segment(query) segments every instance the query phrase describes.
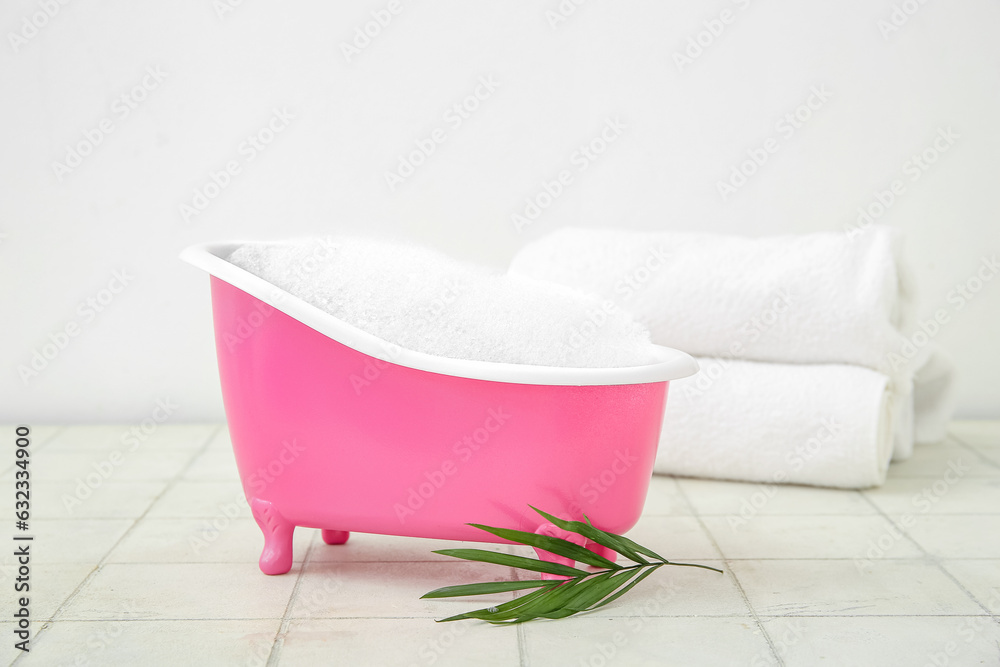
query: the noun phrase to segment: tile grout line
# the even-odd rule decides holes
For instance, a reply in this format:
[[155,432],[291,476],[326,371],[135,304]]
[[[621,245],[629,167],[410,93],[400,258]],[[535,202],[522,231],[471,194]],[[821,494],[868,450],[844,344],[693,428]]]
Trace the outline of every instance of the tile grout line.
[[[674,487],[677,493],[682,499],[687,510],[691,516],[697,516],[701,513],[697,511],[682,487],[681,479],[696,479],[694,478],[681,478],[671,475],[668,477],[674,481]],[[663,516],[667,516],[674,517],[674,514],[667,514]],[[721,550],[719,552],[721,555]]]
[[[519,667],[530,667],[530,661],[528,654],[524,624],[520,623],[516,625],[516,641],[518,653]],[[520,572],[517,568],[511,567],[510,569],[513,580],[521,580]],[[512,599],[517,599],[524,592],[518,591],[514,591]]]
[[1000,464],[999,464],[980,452],[978,449],[967,442],[950,433],[947,436],[951,438],[959,445],[973,453],[981,462],[986,464],[991,467],[996,468],[1000,471]]
[[516,628],[516,635],[519,663],[519,667],[530,667],[530,661],[528,657],[524,627],[524,623],[519,623]]
[[293,619],[290,614],[298,595],[310,556],[316,543],[316,531],[310,541],[303,559],[284,612],[265,664],[266,667],[277,666],[279,662],[284,640],[288,633],[288,629]]
[[762,635],[778,667],[785,667],[785,663],[782,657],[778,653],[773,641],[760,619],[755,609],[751,603],[735,571],[730,566],[729,562],[714,535],[706,526],[699,513],[694,512],[694,508],[681,485],[677,484],[678,490],[692,511],[701,528],[710,540],[721,557],[725,567],[731,575],[740,595]]
[[[956,618],[991,618],[988,613],[943,613],[911,614],[900,613],[862,614],[832,613],[786,614],[759,614],[761,619],[836,618],[866,619],[871,618],[939,618],[943,619]],[[282,620],[275,616],[256,616],[252,617],[222,617],[200,618],[183,617],[169,618],[118,618],[112,617],[101,619],[76,619],[60,621],[60,623],[99,623],[114,622],[147,623],[190,622],[204,623]],[[581,616],[580,618],[595,620],[639,619],[648,618],[681,619],[707,618],[720,619],[746,619],[747,615],[743,613],[725,613],[721,614],[657,614],[597,616]],[[308,620],[344,621],[355,620],[405,620],[432,621],[435,616],[325,616],[315,615]]]
[[44,448],[50,444],[59,436],[70,427],[66,425],[58,425],[54,431],[37,446],[39,450]]
[[[33,455],[48,445],[67,429],[68,427],[64,425],[58,425],[50,435],[39,443],[32,443],[30,446]],[[0,478],[16,468],[16,460],[8,466],[0,470]]]
[[[111,545],[105,554],[96,565],[92,572],[60,605],[46,623],[54,621],[69,601],[75,597],[85,583],[90,580],[95,572],[100,570],[106,563],[107,559],[117,546],[122,543],[131,532],[146,516],[159,499],[163,497],[180,479],[191,466],[218,433],[221,426],[217,426],[207,437],[204,443],[194,450],[190,459],[181,470],[165,484],[163,489],[152,499],[141,515],[135,518],[131,524],[115,543]],[[94,518],[88,516],[88,520]]]
[[[164,488],[152,499],[144,512],[132,521],[130,525],[116,542],[110,546],[104,556],[85,578],[65,599],[42,625],[35,637],[39,636],[58,617],[80,592],[108,562],[108,557],[141,522],[146,520],[150,510],[169,490],[173,488],[203,455],[222,427],[217,427],[209,436],[207,441],[198,447],[181,470],[168,481]],[[777,657],[777,652],[767,631],[762,624],[761,619],[828,618],[953,618],[969,617],[982,618],[984,614],[867,614],[759,615],[751,604],[735,572],[730,569],[734,582],[773,653]],[[316,552],[317,539],[315,534],[308,544],[301,566],[267,657],[266,665],[278,664],[285,639],[291,622],[297,620],[291,613],[295,603],[299,598],[304,579],[305,568]],[[943,567],[943,563],[953,560],[996,560],[992,558],[963,558],[949,559],[932,555],[904,531],[900,529],[910,542],[915,545],[923,557],[899,558],[879,558],[880,561],[906,561],[932,563],[984,610],[986,617],[1000,623],[1000,619],[989,609],[973,597],[969,590],[964,586]],[[743,558],[729,558],[724,555],[712,532],[703,521],[703,517],[722,516],[727,514],[703,514],[696,512],[677,478],[672,477],[681,500],[686,504],[721,556],[710,560],[721,561],[726,567],[741,561],[752,562],[764,560],[848,561],[852,558],[761,559]],[[519,624],[517,628],[517,642],[520,667],[528,667],[529,662],[523,625]],[[898,528],[895,521],[863,493],[855,491],[875,513],[863,516],[878,516]],[[954,442],[988,464],[992,468],[1000,468],[970,445],[954,436],[950,436]],[[58,437],[71,427],[61,426],[38,445],[39,450],[57,441]],[[327,620],[361,619],[386,620],[395,618],[408,619],[414,617],[387,617],[373,616],[345,617],[330,616]],[[101,623],[110,622],[115,619],[75,619],[61,622]],[[933,513],[932,516],[994,516],[997,514],[979,514],[959,513],[943,514]],[[745,614],[703,615],[712,618],[747,618]],[[262,619],[204,619],[208,621],[279,620],[273,616]],[[192,619],[134,619],[125,617],[124,621],[147,621],[154,622]],[[794,514],[768,516],[862,516],[853,514],[833,515]],[[401,561],[352,561],[349,563],[396,563]],[[691,615],[667,615],[662,618],[691,618]],[[922,479],[924,476],[906,478],[908,479]],[[675,516],[670,513],[656,516]],[[418,562],[446,562],[436,560]],[[778,656],[779,664],[785,664]],[[16,657],[10,664],[18,662]],[[108,517],[121,520],[121,517]]]
[[[195,450],[187,464],[168,482],[157,496],[153,498],[140,516],[135,518],[132,523],[119,538],[107,551],[89,573],[59,605],[49,618],[42,625],[31,639],[35,642],[64,610],[66,606],[74,600],[82,590],[96,575],[104,565],[107,559],[114,550],[136,527],[160,498],[172,488],[211,442],[221,429],[222,425],[218,425],[209,434],[202,445]],[[14,665],[25,656],[23,652],[9,664]]]
[[940,558],[931,554],[905,530],[863,493],[861,494],[866,500],[878,513],[884,520],[888,522],[910,541],[923,555],[922,561],[931,563],[960,589],[966,594],[968,598],[996,622],[1000,623],[1000,618],[992,611],[983,604],[955,577],[943,566],[942,561],[947,559]]
[[[996,623],[1000,623],[1000,618],[991,610],[983,604],[954,576],[943,565],[941,560],[947,560],[932,555],[916,540],[868,497],[866,493],[861,492],[862,498],[881,516],[899,531],[924,554],[923,560],[932,562],[937,569],[960,589]],[[949,431],[946,436],[945,440],[950,439],[973,454],[980,462],[999,469],[1000,466],[983,455],[974,447]],[[967,513],[956,513],[955,516],[971,516]],[[949,516],[945,514],[931,514],[935,516]]]

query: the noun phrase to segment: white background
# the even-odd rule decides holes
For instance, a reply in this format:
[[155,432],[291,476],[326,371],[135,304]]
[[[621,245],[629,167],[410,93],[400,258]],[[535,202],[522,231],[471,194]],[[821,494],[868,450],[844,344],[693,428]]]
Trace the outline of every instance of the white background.
[[[590,0],[552,27],[559,2],[401,2],[398,14],[349,61],[342,49],[389,1],[338,3],[245,0],[235,8],[210,0],[163,2],[5,1],[0,12],[0,296],[0,421],[137,421],[149,416],[158,398],[177,403],[177,420],[222,420],[206,276],[175,258],[185,245],[202,241],[377,230],[413,238],[465,258],[503,267],[524,242],[563,225],[714,231],[752,235],[845,229],[896,178],[906,186],[879,221],[906,231],[908,256],[918,276],[923,316],[948,308],[951,320],[936,337],[959,365],[959,417],[999,417],[1000,280],[992,280],[959,312],[947,295],[1000,249],[1000,38],[1000,4],[987,0],[904,2],[914,14],[885,35],[893,1],[847,0],[823,3],[614,1]],[[562,169],[573,169],[573,182],[524,234],[516,233],[510,217]],[[716,184],[770,136],[779,148],[739,190],[723,201]],[[384,175],[438,127],[447,137],[413,175],[391,192]],[[186,222],[179,209],[232,159],[241,170],[206,208]],[[582,173],[572,157],[611,117],[626,125],[620,136]],[[960,137],[916,181],[902,171],[907,160],[931,146],[941,127]],[[17,369],[73,322],[81,329],[38,374],[22,380]],[[472,93],[484,75],[499,85],[457,129],[443,119],[447,109]],[[831,96],[788,138],[774,124],[806,100],[815,85]],[[242,143],[267,125],[276,108],[295,117],[251,162]],[[79,309],[123,268],[133,279],[92,320]],[[69,173],[54,166],[103,122],[113,128]],[[679,67],[675,58],[698,34],[706,45],[692,62]],[[732,20],[716,37],[703,30],[725,9]],[[159,84],[145,75],[150,66],[167,73]],[[123,114],[122,94],[132,95],[134,108]]]

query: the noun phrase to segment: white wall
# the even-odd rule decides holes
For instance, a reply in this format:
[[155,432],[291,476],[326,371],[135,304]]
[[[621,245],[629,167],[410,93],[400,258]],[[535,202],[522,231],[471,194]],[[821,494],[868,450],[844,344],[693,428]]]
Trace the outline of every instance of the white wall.
[[[368,229],[395,231],[468,258],[503,266],[523,242],[562,225],[712,230],[751,235],[843,229],[896,178],[906,187],[880,220],[905,230],[927,313],[947,307],[952,319],[936,338],[959,363],[959,415],[999,418],[1000,280],[992,280],[959,312],[947,295],[999,249],[1000,4],[991,0],[900,3],[916,13],[884,37],[878,24],[894,12],[893,0],[795,3],[589,0],[553,29],[546,16],[559,2],[400,1],[398,15],[349,63],[339,46],[389,3],[247,0],[220,17],[212,0],[163,2],[10,0],[0,10],[0,235],[0,351],[0,421],[137,421],[150,415],[158,398],[178,403],[175,419],[221,420],[206,276],[175,259],[180,248],[198,241]],[[572,169],[573,182],[524,234],[515,233],[510,217],[561,169]],[[779,148],[745,185],[723,202],[715,184],[770,136]],[[415,173],[392,192],[383,174],[438,126],[447,138]],[[186,222],[178,208],[232,159],[241,170],[203,212]],[[616,117],[626,126],[607,151],[581,173],[572,162],[575,150]],[[57,332],[75,324],[79,330],[37,376],[22,381],[17,370]],[[479,77],[492,77],[499,86],[459,128],[445,120],[444,111],[476,90]],[[725,9],[731,21],[691,64],[679,69],[673,56]],[[102,123],[113,130],[60,181],[53,164]],[[959,136],[915,182],[903,164],[932,144],[940,127]],[[790,138],[775,123],[806,100],[815,86],[831,95]],[[295,116],[252,161],[245,139],[268,125],[275,108]],[[99,314],[78,305],[100,294],[120,269],[133,277]],[[45,5],[59,10],[35,34],[23,24]],[[133,110],[117,98],[137,86]],[[162,81],[146,77],[147,67],[165,71]]]

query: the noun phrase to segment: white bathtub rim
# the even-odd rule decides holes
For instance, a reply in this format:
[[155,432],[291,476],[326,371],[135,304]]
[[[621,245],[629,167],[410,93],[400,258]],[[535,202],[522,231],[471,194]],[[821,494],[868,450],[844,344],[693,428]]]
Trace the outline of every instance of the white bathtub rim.
[[224,258],[247,241],[224,242],[195,244],[184,249],[178,256],[184,261],[232,285],[330,338],[369,356],[395,364],[429,372],[467,378],[510,383],[572,386],[642,384],[675,380],[690,376],[698,371],[698,363],[688,354],[666,346],[652,345],[661,360],[647,365],[609,368],[544,366],[463,359],[440,356],[401,347],[362,330],[334,316],[228,261]]

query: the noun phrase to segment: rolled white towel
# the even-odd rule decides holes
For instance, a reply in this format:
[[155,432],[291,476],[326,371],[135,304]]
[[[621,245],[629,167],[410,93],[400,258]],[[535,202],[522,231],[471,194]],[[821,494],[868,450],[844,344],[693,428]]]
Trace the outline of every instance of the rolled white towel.
[[940,442],[946,437],[949,423],[955,408],[954,375],[954,364],[950,357],[935,344],[930,344],[921,350],[918,359],[919,364],[911,383],[897,383],[892,388],[892,394],[894,418],[893,451],[892,459],[897,462],[911,457],[915,444],[926,444]]
[[793,483],[844,488],[866,488],[883,484],[893,449],[894,400],[885,375],[858,366],[778,364],[722,359],[700,359],[701,374],[671,384],[654,471],[660,473],[770,483]]
[[914,407],[914,440],[918,443],[932,443],[944,440],[947,434],[948,424],[954,411],[956,401],[953,378],[954,372],[954,362],[943,350],[936,346],[931,346],[926,364],[919,368],[914,379],[913,401]]
[[912,330],[916,315],[910,275],[900,261],[900,238],[892,228],[877,225],[851,239],[839,232],[750,238],[707,233],[651,232],[568,228],[559,229],[525,246],[513,259],[509,271],[604,295],[629,311],[649,328],[654,342],[701,356],[724,357],[776,362],[853,364],[876,370],[893,378],[901,388],[910,385],[915,368],[905,357],[890,357],[904,348],[904,334]]
[[893,449],[892,460],[897,461],[905,460],[912,455],[914,443],[914,395],[912,387],[902,388],[894,388],[892,392],[893,409]]

